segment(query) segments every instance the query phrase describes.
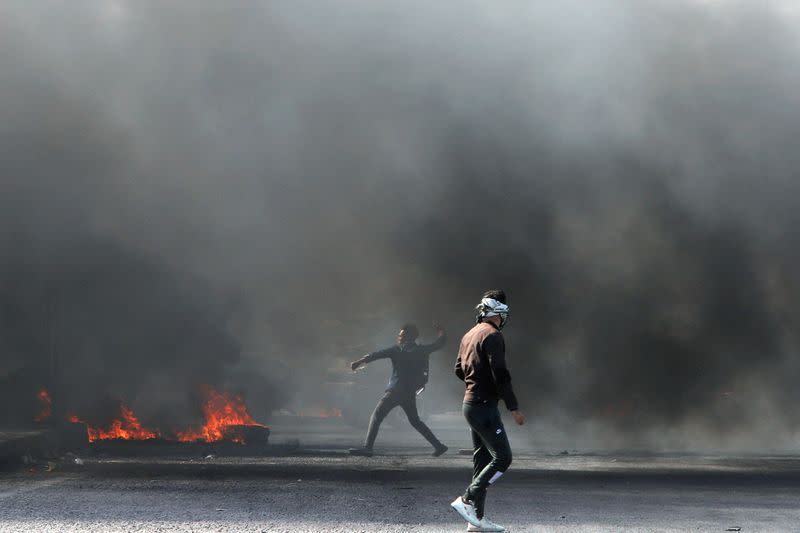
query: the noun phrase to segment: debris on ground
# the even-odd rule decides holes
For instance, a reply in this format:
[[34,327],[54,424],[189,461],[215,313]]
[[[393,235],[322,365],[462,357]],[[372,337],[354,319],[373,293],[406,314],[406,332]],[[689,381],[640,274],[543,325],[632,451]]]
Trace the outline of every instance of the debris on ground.
[[568,450],[564,450],[558,455],[569,455],[569,451]]
[[203,458],[206,460],[212,460],[216,458],[216,455],[212,454],[210,454],[206,456]]
[[742,528],[737,526],[733,526],[735,527],[729,527],[724,531],[729,532],[740,532]]

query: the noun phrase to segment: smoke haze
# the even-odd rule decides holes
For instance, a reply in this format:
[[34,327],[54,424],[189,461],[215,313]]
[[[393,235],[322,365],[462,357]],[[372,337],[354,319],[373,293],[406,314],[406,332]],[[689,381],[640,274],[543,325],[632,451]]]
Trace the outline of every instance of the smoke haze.
[[397,328],[406,320],[447,325],[452,342],[433,359],[437,403],[457,410],[461,385],[448,374],[459,335],[472,324],[472,309],[485,288],[504,287],[513,313],[506,333],[515,388],[526,411],[543,426],[601,447],[625,442],[653,446],[653,435],[666,435],[672,446],[792,443],[800,428],[797,344],[800,293],[797,212],[800,123],[800,12],[780,2],[697,1],[429,2],[377,5],[373,2],[49,1],[11,1],[0,6],[0,274],[0,364],[9,390],[40,385],[55,352],[59,357],[62,394],[71,409],[92,409],[126,400],[147,420],[190,420],[196,387],[204,382],[245,391],[256,413],[306,401],[319,382],[357,356],[390,343]]

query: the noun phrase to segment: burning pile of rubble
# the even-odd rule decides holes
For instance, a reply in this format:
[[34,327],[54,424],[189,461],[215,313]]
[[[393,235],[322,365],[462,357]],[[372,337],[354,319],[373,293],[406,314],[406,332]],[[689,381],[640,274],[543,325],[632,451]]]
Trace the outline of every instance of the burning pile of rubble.
[[[68,422],[85,425],[89,442],[117,440],[126,441],[142,441],[157,440],[184,443],[211,443],[223,441],[241,444],[246,444],[251,436],[264,443],[269,433],[267,426],[259,423],[251,416],[241,396],[224,392],[220,392],[209,386],[203,387],[204,399],[201,408],[205,421],[202,426],[164,432],[157,428],[144,427],[131,408],[121,403],[118,416],[103,427],[92,425],[74,413],[67,417]],[[47,390],[43,389],[36,395],[40,403],[40,412],[34,419],[38,422],[43,422],[49,419],[52,413],[52,401]]]

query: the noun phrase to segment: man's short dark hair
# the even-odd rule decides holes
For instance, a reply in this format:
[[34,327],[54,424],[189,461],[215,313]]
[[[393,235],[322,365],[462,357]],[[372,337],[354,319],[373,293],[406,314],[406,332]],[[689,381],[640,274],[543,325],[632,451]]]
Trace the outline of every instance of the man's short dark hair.
[[412,323],[405,323],[401,328],[401,330],[404,330],[408,339],[412,341],[417,339],[419,333],[418,329],[416,325]]
[[494,290],[489,290],[485,292],[482,298],[490,298],[495,300],[503,304],[507,304],[506,294],[503,290],[499,289],[492,289]]

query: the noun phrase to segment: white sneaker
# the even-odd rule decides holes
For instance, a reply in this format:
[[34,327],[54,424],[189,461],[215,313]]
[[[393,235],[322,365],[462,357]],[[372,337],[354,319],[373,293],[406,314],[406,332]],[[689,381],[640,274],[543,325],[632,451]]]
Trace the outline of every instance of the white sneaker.
[[498,533],[507,531],[504,527],[494,523],[489,520],[484,516],[477,525],[472,523],[468,526],[467,531],[471,533],[474,532],[498,532]]
[[451,507],[465,520],[473,526],[479,526],[481,522],[477,517],[475,507],[470,503],[464,502],[461,496],[459,496],[451,503]]

